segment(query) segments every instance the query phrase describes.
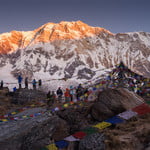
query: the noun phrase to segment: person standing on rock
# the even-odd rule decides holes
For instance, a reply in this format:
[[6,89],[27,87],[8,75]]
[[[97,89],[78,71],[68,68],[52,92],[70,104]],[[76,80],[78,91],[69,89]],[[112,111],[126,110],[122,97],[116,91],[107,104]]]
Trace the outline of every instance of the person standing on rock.
[[73,86],[70,86],[70,91],[69,89],[70,93],[70,99],[72,102],[75,98],[75,90]]
[[56,92],[56,93],[58,97],[58,101],[61,102],[62,98],[63,92],[61,88],[62,87],[59,87]]
[[21,89],[21,87],[22,79],[23,79],[21,75],[19,75],[18,78],[19,89]]
[[39,89],[42,85],[42,80],[40,78],[38,81]]
[[52,91],[52,103],[55,103],[56,97],[56,95],[54,91]]
[[76,94],[77,100],[80,100],[80,96],[84,95],[83,94],[83,88],[81,84],[79,84],[76,90]]
[[3,80],[1,80],[0,87],[2,90],[3,88]]
[[50,90],[47,94],[47,105],[50,106],[53,104],[54,104],[56,97],[55,93],[54,92],[53,90],[51,94],[51,92]]
[[32,83],[34,91],[35,89],[36,91],[36,85],[37,83],[35,79],[33,79]]
[[29,89],[28,88],[28,77],[26,77],[25,80],[25,88]]
[[66,88],[66,90],[64,94],[65,96],[65,100],[66,102],[70,102],[71,98],[70,92],[68,88]]

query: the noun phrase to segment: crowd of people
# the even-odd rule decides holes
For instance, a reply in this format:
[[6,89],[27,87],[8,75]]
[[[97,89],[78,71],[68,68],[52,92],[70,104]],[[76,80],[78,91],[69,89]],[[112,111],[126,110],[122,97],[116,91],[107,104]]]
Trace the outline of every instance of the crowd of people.
[[48,105],[50,105],[54,103],[55,102],[61,103],[62,102],[72,102],[76,100],[76,101],[81,100],[80,97],[83,96],[84,96],[84,99],[86,99],[90,93],[88,90],[88,88],[83,87],[82,84],[80,84],[76,87],[72,86],[69,87],[71,88],[67,88],[64,90],[60,87],[58,87],[58,88],[55,93],[55,91],[49,91],[47,94],[47,98],[48,102],[47,100]]
[[[37,83],[40,88],[42,85],[42,81],[40,78],[37,82],[36,79],[33,79],[31,83],[32,83],[34,91],[35,89],[36,91],[37,85]],[[17,79],[18,79],[19,89],[22,88],[22,83],[23,79],[21,75],[19,75]],[[29,85],[28,77],[26,77],[24,81],[25,87],[26,88],[28,89],[28,83]]]

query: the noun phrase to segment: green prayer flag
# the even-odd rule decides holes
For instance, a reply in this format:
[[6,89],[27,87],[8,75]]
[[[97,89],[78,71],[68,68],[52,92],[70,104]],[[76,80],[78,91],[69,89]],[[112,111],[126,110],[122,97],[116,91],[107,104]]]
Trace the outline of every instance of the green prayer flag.
[[89,127],[82,130],[84,132],[88,135],[98,132],[99,131],[95,128]]
[[147,104],[150,105],[150,101],[146,101]]

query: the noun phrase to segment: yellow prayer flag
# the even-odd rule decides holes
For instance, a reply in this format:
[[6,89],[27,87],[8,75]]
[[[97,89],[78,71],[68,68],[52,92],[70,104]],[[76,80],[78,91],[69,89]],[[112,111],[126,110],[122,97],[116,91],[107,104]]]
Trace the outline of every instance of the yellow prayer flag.
[[64,107],[68,107],[69,105],[68,104],[64,104]]
[[27,116],[22,116],[22,118],[27,118]]
[[47,150],[58,150],[58,149],[55,144],[51,144],[49,145],[48,145],[45,147],[49,149]]
[[2,119],[3,122],[9,121],[6,119]]
[[100,86],[101,85],[96,85],[96,88],[99,88]]
[[101,129],[103,129],[107,127],[111,126],[111,123],[105,122],[104,121],[102,122],[97,124],[92,127],[95,127]]
[[10,113],[13,115],[17,113],[15,112]]
[[86,92],[84,96],[88,96],[88,94]]

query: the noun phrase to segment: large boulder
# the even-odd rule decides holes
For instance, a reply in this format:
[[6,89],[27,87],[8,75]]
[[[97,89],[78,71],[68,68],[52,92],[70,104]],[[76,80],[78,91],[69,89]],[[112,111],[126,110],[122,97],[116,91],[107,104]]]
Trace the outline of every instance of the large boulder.
[[92,134],[88,136],[87,136],[83,139],[80,141],[79,146],[79,150],[105,150],[105,143],[104,142],[105,138],[103,134],[101,133],[96,133]]
[[88,124],[87,118],[85,117],[86,109],[87,108],[81,107],[75,109],[71,108],[68,108],[61,111],[58,111],[57,114],[61,119],[65,120],[70,127],[70,134],[72,134],[77,131],[81,129],[82,128],[86,127]]
[[[35,117],[31,118],[32,117],[25,118],[21,120],[16,121],[4,122],[0,124],[0,149],[7,150],[32,150],[36,149],[37,150],[44,146],[49,144],[51,138],[52,139],[57,140],[54,135],[59,135],[59,139],[62,139],[70,134],[67,132],[69,131],[69,127],[68,127],[66,122],[63,120],[54,115],[55,116],[51,116],[51,113],[47,112],[45,112],[45,113]],[[32,113],[35,112],[31,109],[30,110]],[[57,129],[59,128],[60,130],[58,131]],[[24,113],[27,114],[27,113],[28,112]],[[35,113],[37,110],[36,108],[36,110]]]
[[92,105],[91,110],[90,108],[90,113],[93,118],[99,121],[102,121],[106,119],[122,112],[128,109],[130,109],[144,102],[144,100],[140,97],[134,93],[128,90],[123,88],[118,88],[120,89],[106,89],[98,94],[98,98],[96,103]]

